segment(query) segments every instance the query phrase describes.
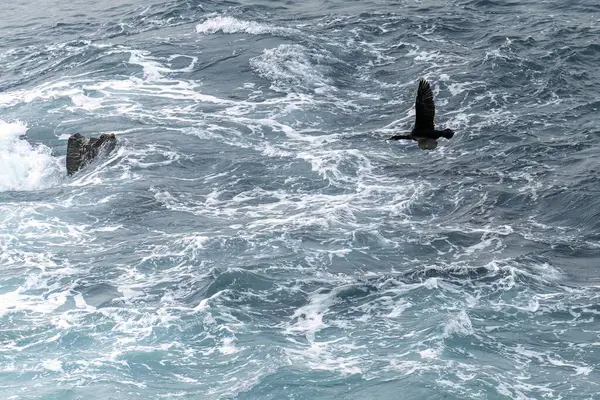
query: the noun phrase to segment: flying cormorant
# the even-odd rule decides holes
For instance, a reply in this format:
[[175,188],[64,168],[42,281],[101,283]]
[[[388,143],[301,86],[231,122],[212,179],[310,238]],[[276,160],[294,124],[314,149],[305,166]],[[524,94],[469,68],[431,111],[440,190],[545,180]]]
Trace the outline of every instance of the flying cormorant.
[[424,79],[420,79],[415,103],[416,111],[415,125],[409,135],[395,135],[387,140],[397,140],[401,139],[416,140],[420,148],[424,150],[436,149],[438,143],[437,140],[441,137],[448,139],[452,139],[454,132],[450,129],[438,130],[434,129],[435,105],[431,88],[429,83]]

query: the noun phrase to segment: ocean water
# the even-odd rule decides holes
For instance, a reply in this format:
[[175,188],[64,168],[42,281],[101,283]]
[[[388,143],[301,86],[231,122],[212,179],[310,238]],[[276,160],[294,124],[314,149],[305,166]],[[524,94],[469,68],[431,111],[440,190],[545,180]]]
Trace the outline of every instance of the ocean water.
[[[0,7],[0,399],[85,400],[188,399],[600,399],[600,18],[600,6],[593,0],[348,1],[48,0],[13,0]],[[423,76],[433,84],[437,107],[436,126],[457,131],[434,151],[422,151],[412,142],[386,142],[385,138],[412,129],[417,81]],[[68,179],[65,168],[66,138],[77,132],[88,136],[114,132],[119,142],[116,150]]]

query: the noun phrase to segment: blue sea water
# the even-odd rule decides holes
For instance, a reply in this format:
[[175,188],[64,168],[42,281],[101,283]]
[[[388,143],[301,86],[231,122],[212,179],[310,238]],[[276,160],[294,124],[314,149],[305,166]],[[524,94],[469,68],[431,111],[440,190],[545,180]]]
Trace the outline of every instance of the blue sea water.
[[[48,0],[14,0],[0,5],[0,399],[86,400],[91,399],[600,399],[600,54],[600,6],[593,0],[348,1]],[[423,76],[431,81],[436,98],[436,126],[457,131],[434,151],[422,151],[413,143],[384,141],[413,127],[416,82]],[[88,136],[114,132],[119,142],[117,150],[69,178],[65,169],[66,139],[75,132]]]

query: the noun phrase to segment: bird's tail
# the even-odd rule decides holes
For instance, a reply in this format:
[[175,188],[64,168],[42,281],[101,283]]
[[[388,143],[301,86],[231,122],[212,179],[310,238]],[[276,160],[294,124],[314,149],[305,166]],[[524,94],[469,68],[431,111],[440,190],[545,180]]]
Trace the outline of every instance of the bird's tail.
[[441,133],[442,136],[447,139],[451,139],[454,135],[454,131],[450,129],[444,129]]

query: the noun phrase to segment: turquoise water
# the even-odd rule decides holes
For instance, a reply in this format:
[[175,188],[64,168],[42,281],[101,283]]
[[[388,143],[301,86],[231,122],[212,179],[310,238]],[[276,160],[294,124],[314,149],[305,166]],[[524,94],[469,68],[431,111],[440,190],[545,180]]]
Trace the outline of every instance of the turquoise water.
[[[520,1],[400,2],[150,1],[10,2],[0,14],[0,307],[0,399],[600,399],[599,285],[600,231],[599,169],[600,139],[599,7],[591,1],[533,3]],[[454,129],[455,137],[427,153],[412,143],[383,140],[412,128],[417,81],[425,76],[435,89],[437,127]],[[114,152],[67,179],[65,166],[66,138],[77,132],[87,136],[113,132],[120,142]]]

